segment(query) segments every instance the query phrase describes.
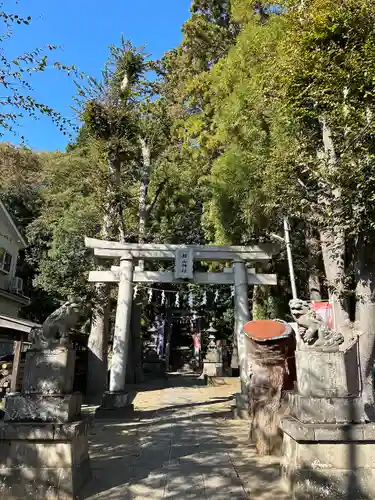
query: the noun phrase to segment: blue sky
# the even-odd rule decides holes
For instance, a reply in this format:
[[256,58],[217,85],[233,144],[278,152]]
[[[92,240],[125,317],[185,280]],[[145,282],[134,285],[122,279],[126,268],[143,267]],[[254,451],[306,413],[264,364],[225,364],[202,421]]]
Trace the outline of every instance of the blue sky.
[[[26,51],[48,44],[54,44],[63,46],[61,51],[51,54],[55,59],[63,63],[76,65],[80,71],[98,77],[108,56],[108,45],[119,44],[121,33],[136,46],[146,45],[146,51],[156,58],[160,56],[166,51],[175,46],[181,41],[181,26],[188,19],[191,0],[110,0],[106,2],[101,0],[20,0],[19,12],[25,15],[31,15],[33,19],[30,26],[17,26],[13,36],[5,45],[6,54],[12,58]],[[72,96],[75,92],[75,86],[68,77],[53,69],[47,69],[44,73],[33,77],[32,83],[34,90],[34,95],[38,100],[51,106],[67,117],[71,117],[75,114],[70,108],[73,104]],[[25,136],[27,145],[38,150],[46,150],[64,149],[68,140],[52,123],[47,117],[36,121],[26,117],[20,124],[19,133]],[[20,142],[11,135],[7,135],[4,139],[15,143]]]

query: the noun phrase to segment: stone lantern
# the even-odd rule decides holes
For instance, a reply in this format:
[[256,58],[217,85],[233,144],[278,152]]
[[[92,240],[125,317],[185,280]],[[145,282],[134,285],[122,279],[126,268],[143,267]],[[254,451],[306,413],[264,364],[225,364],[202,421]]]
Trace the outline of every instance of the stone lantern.
[[209,333],[209,342],[206,356],[203,361],[203,371],[202,376],[209,382],[211,378],[216,377],[223,377],[223,362],[221,348],[219,349],[216,344],[216,336],[217,330],[214,328],[212,322],[209,327],[206,331],[206,333]]

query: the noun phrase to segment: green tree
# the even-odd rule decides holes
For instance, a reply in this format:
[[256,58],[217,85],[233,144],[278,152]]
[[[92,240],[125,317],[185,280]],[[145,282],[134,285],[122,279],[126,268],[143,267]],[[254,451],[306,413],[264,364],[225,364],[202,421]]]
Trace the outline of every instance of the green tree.
[[[303,181],[307,188],[307,199],[311,209],[310,218],[315,226],[319,228],[327,281],[338,312],[337,325],[346,331],[348,319],[355,320],[357,327],[363,333],[360,337],[360,350],[365,399],[373,403],[372,383],[373,347],[375,326],[373,322],[374,296],[373,291],[374,271],[371,258],[374,234],[372,206],[370,202],[373,190],[373,158],[374,130],[372,117],[374,110],[374,77],[373,68],[375,40],[373,31],[374,11],[371,2],[365,0],[358,2],[348,0],[338,5],[330,1],[318,1],[310,2],[302,8],[301,4],[295,2],[288,16],[289,45],[283,61],[284,73],[283,82],[290,108],[297,120],[304,145],[305,168]],[[354,292],[356,297],[356,311],[353,302]]]
[[[227,57],[214,66],[204,80],[207,95],[211,97],[200,116],[213,112],[211,132],[206,142],[221,152],[214,162],[211,175],[212,198],[209,202],[207,227],[218,240],[233,241],[247,240],[253,233],[279,229],[282,214],[288,214],[294,221],[294,226],[303,225],[310,261],[320,257],[314,248],[319,235],[327,285],[334,300],[338,327],[350,336],[349,319],[356,321],[366,335],[361,335],[361,355],[366,368],[362,375],[367,381],[366,397],[370,398],[370,369],[374,327],[371,313],[373,306],[373,273],[368,252],[373,243],[373,216],[371,203],[373,188],[373,60],[374,54],[373,9],[370,1],[336,3],[331,1],[288,2],[279,16],[268,14],[266,23],[263,14],[248,10],[248,2],[238,0],[234,14],[241,26],[241,32]],[[356,312],[351,299],[356,293]]]
[[[0,198],[15,221],[19,230],[25,235],[29,224],[37,217],[40,211],[40,198],[39,194],[42,176],[42,167],[38,155],[23,147],[19,148],[8,144],[0,144],[0,177],[2,181],[0,187]],[[17,275],[23,279],[25,295],[31,298],[31,304],[21,310],[20,314],[24,317],[38,322],[43,320],[53,311],[57,304],[56,299],[43,290],[34,288],[33,283],[36,272],[34,268],[28,261],[27,250],[21,252],[17,266]]]
[[[103,219],[101,235],[105,239],[145,242],[150,237],[147,228],[150,215],[167,181],[163,175],[162,156],[170,127],[163,100],[155,98],[154,84],[145,77],[152,66],[143,50],[122,39],[120,47],[111,46],[109,59],[100,82],[90,79],[87,88],[79,87],[81,116],[84,122],[83,132],[80,140],[94,141],[103,154],[107,168],[106,195],[104,201]],[[106,312],[106,298],[109,294],[108,287],[98,284],[96,288],[97,306],[94,310],[89,345],[94,358],[104,365],[106,346],[105,333],[107,321]],[[94,368],[95,373],[99,373],[100,369]],[[139,343],[139,339],[133,338],[134,342]],[[93,385],[99,387],[94,380]]]
[[43,289],[52,295],[65,299],[76,297],[90,300],[90,290],[87,284],[87,272],[92,264],[92,259],[90,255],[85,249],[82,235],[94,236],[99,233],[100,227],[101,208],[100,201],[104,195],[102,187],[105,175],[101,164],[95,156],[88,157],[81,155],[78,149],[70,153],[42,153],[38,155],[42,168],[42,184],[39,191],[40,214],[27,227],[27,236],[30,244],[29,259],[37,271],[37,275],[34,281],[35,286]]

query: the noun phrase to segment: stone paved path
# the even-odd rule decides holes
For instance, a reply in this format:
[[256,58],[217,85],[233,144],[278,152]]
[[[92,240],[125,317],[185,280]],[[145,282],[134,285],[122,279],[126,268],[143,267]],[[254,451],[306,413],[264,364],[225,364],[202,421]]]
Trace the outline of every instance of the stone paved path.
[[257,499],[285,500],[289,498],[279,490],[279,463],[277,458],[261,458],[256,455],[253,448],[247,441],[248,426],[246,422],[229,420],[230,397],[238,388],[234,379],[233,384],[216,387],[201,386],[196,378],[185,376],[172,376],[165,382],[156,382],[138,395],[135,401],[136,414],[134,419],[124,422],[97,421],[91,433],[90,455],[92,460],[93,479],[85,494],[86,500],[157,500],[161,499],[180,500],[234,500]]

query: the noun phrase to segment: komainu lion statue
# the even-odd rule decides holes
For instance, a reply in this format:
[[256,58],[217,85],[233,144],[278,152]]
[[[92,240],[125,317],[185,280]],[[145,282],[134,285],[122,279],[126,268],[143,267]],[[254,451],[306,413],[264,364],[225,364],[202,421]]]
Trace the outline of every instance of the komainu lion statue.
[[65,344],[69,342],[69,332],[78,322],[80,318],[81,308],[79,301],[68,301],[50,315],[46,319],[41,327],[33,328],[29,335],[29,340],[33,345],[33,347],[42,348],[49,348],[61,344]]
[[344,338],[342,334],[333,330],[326,325],[321,317],[314,311],[309,303],[300,299],[292,299],[289,303],[291,313],[295,321],[298,325],[300,337],[305,347],[310,347],[314,349],[318,349],[324,351],[337,351],[340,345],[344,342]]

